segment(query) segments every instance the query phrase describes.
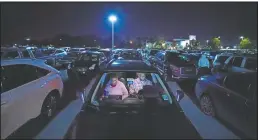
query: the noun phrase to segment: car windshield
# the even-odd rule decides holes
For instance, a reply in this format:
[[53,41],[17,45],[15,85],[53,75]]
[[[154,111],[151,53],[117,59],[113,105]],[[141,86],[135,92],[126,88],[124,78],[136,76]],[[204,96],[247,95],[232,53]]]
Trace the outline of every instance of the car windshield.
[[[113,72],[108,73],[104,73],[101,77],[100,80],[97,85],[91,98],[91,104],[98,106],[101,105],[108,105],[106,104],[115,105],[129,106],[132,105],[142,105],[145,101],[145,100],[153,97],[154,98],[163,103],[170,104],[172,104],[172,101],[171,96],[165,85],[161,79],[161,77],[156,73],[151,73],[131,72]],[[134,95],[135,96],[130,96],[130,95]]]
[[42,51],[43,54],[48,55],[52,54],[56,51],[53,49],[48,49],[50,50],[46,50]]

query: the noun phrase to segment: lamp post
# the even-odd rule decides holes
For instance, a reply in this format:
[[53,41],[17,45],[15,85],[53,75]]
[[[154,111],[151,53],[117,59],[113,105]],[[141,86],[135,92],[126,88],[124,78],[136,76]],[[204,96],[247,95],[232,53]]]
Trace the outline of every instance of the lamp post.
[[109,15],[109,21],[111,22],[112,26],[112,51],[114,47],[114,24],[117,20],[117,17],[115,15],[111,15],[110,17]]

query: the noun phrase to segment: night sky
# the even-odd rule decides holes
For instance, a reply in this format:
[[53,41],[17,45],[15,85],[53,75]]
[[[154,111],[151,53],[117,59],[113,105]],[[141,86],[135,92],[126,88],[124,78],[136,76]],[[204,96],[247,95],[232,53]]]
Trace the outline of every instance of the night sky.
[[253,40],[257,38],[257,3],[171,3],[98,3],[85,3],[9,3],[1,4],[1,39],[5,41],[11,41],[29,36],[34,39],[39,39],[50,38],[59,33],[65,33],[73,35],[77,35],[94,34],[100,37],[108,37],[111,33],[111,25],[107,19],[108,15],[113,13],[117,15],[119,19],[115,26],[115,34],[123,38],[142,36],[163,36],[169,39],[172,38],[186,37],[190,34],[197,35],[197,39],[202,41],[210,38],[213,36],[221,36],[222,40],[235,40],[241,35],[247,36]]

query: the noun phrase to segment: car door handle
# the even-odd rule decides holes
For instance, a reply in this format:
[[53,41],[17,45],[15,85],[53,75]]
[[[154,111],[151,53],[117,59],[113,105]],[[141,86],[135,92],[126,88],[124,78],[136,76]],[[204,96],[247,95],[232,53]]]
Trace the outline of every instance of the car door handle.
[[8,101],[3,101],[2,103],[1,101],[1,106],[8,103],[6,102]]

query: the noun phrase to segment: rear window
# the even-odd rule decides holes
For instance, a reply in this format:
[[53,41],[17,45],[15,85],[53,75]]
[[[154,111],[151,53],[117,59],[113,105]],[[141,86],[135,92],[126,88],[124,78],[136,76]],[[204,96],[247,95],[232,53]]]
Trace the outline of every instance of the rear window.
[[245,68],[251,70],[257,70],[257,59],[247,59],[246,61]]
[[7,59],[19,58],[19,54],[18,51],[11,51],[7,52],[1,52],[1,58],[9,58]]
[[223,63],[230,57],[228,56],[219,56],[216,61],[217,62]]

